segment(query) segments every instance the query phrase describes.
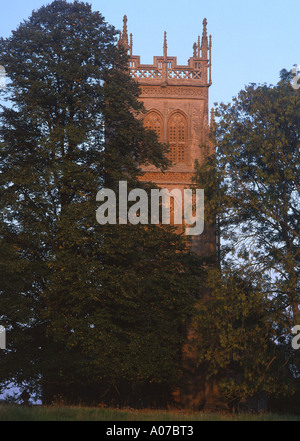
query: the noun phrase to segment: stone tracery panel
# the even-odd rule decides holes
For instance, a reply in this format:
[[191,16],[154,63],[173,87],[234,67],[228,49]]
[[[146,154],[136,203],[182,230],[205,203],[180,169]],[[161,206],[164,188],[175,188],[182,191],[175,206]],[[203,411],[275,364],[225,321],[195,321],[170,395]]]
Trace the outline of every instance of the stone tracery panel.
[[173,164],[182,163],[186,163],[187,159],[187,120],[181,112],[177,111],[171,115],[168,121],[168,140],[170,145],[170,149],[169,158]]
[[163,122],[162,118],[158,112],[154,110],[152,110],[145,116],[144,121],[144,127],[148,129],[153,130],[157,135],[159,141],[162,142],[163,140]]

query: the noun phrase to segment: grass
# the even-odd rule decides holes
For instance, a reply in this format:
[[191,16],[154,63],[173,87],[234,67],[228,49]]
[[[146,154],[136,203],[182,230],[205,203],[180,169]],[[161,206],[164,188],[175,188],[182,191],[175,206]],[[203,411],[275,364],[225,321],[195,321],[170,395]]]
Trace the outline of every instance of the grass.
[[35,406],[29,407],[5,405],[0,405],[0,421],[116,421],[124,422],[129,421],[167,421],[171,422],[182,421],[274,421],[300,421],[300,416],[268,414],[261,414],[257,415],[253,414],[228,415],[222,414],[207,414],[198,412],[172,411],[139,410],[127,409],[122,410],[114,409],[108,409],[81,407],[75,407]]

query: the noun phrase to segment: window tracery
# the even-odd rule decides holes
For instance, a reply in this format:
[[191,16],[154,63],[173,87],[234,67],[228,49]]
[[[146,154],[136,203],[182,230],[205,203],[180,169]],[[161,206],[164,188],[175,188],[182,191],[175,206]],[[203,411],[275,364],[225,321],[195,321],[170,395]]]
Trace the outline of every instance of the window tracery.
[[163,132],[163,127],[162,120],[158,113],[154,111],[150,111],[146,116],[144,120],[144,127],[148,129],[153,130],[157,135],[159,141],[162,142]]
[[173,163],[185,163],[187,158],[187,125],[185,117],[181,113],[177,112],[170,117],[168,124],[168,140],[170,145],[170,149],[169,158]]

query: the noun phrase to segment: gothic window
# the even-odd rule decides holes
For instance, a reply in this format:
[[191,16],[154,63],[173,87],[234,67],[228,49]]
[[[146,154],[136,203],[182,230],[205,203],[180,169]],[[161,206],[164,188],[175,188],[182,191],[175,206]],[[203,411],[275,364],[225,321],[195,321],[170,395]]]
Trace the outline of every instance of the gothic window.
[[157,135],[159,141],[162,142],[163,130],[162,120],[158,113],[154,111],[150,111],[146,116],[144,120],[144,126],[145,128],[153,130]]
[[185,163],[187,159],[187,125],[185,117],[181,113],[177,112],[171,116],[169,120],[168,127],[168,140],[170,145],[170,149],[169,158],[173,163]]

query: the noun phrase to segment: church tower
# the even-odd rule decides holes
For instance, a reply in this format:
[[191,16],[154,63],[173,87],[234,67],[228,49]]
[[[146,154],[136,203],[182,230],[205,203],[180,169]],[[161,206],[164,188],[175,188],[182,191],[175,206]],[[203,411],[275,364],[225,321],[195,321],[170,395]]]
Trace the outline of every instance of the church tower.
[[[202,34],[192,46],[192,55],[189,59],[187,65],[178,65],[176,56],[168,56],[167,33],[164,33],[163,50],[162,55],[154,56],[152,64],[141,64],[140,56],[133,54],[133,42],[132,33],[128,37],[127,22],[128,17],[124,16],[123,30],[120,34],[119,42],[129,53],[129,73],[139,83],[141,90],[140,100],[142,100],[147,111],[144,118],[145,127],[154,130],[161,142],[168,142],[170,147],[169,158],[172,162],[172,166],[163,173],[153,166],[142,166],[144,173],[140,180],[154,183],[161,187],[169,190],[190,188],[195,171],[195,161],[202,162],[204,153],[200,147],[205,143],[209,148],[209,154],[214,153],[214,147],[209,141],[210,124],[209,119],[209,89],[212,83],[211,71],[212,39],[207,33],[207,20],[203,19],[203,27]],[[213,384],[207,384],[202,373],[198,370],[194,349],[194,329],[187,330],[186,343],[183,348],[183,368],[182,385],[180,389],[174,393],[175,401],[184,407],[199,409],[213,399],[215,393]],[[191,250],[204,257],[216,253],[216,235],[214,226],[206,225],[202,235],[191,237]],[[213,122],[214,114],[212,109],[211,116],[211,123]]]
[[[196,160],[202,163],[203,155],[200,145],[208,141],[209,129],[209,88],[212,84],[211,75],[211,59],[212,39],[207,34],[207,20],[203,19],[203,26],[202,37],[198,36],[197,42],[193,43],[192,54],[187,65],[177,65],[177,56],[169,56],[167,48],[167,33],[164,32],[163,55],[153,57],[153,64],[141,64],[140,56],[133,54],[133,43],[132,34],[128,37],[127,22],[127,16],[123,18],[123,30],[120,34],[119,44],[123,45],[129,52],[129,68],[130,74],[139,84],[142,92],[140,98],[143,102],[147,112],[144,118],[144,126],[156,132],[161,142],[169,142],[170,147],[169,158],[172,162],[172,167],[163,173],[153,166],[143,166],[144,175],[141,180],[154,182],[160,187],[168,190],[189,188],[195,171],[194,167]],[[204,256],[214,252],[216,245],[215,234],[207,228],[202,235],[193,237],[191,246],[194,251]]]

